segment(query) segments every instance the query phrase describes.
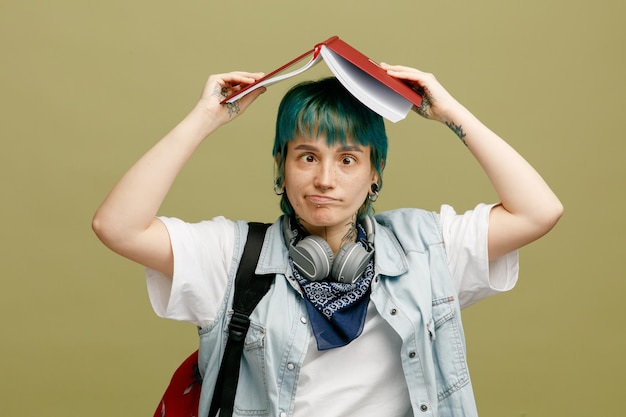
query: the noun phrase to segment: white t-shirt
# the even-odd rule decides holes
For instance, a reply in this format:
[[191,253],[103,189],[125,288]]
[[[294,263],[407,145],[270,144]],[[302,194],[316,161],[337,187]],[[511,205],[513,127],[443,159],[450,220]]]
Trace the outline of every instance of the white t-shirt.
[[[313,336],[302,367],[298,384],[295,411],[296,416],[328,416],[351,415],[358,409],[358,416],[412,416],[399,354],[401,340],[370,304],[363,332],[359,337],[345,347],[319,352]],[[217,314],[225,294],[234,247],[234,222],[221,217],[192,224],[173,218],[161,218],[170,234],[174,256],[174,279],[149,268],[146,272],[150,300],[157,316],[190,322],[202,327],[208,325]],[[483,298],[513,288],[518,277],[518,255],[516,251],[490,262],[487,251],[487,238],[489,211],[494,206],[481,204],[459,216],[450,206],[442,205],[440,213],[444,242],[449,261],[449,267],[458,292],[461,306],[465,307]],[[329,370],[333,370],[333,375],[340,375],[343,386],[350,391],[338,390],[336,383],[325,383],[329,377]]]

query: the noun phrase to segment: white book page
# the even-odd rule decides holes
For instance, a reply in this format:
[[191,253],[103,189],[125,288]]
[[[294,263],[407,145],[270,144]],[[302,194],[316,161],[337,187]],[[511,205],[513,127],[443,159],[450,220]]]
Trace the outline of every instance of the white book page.
[[276,75],[261,81],[248,88],[240,93],[233,96],[226,101],[227,103],[231,103],[239,99],[249,93],[263,86],[268,86],[288,78],[293,77],[302,73],[312,67],[319,62],[322,57],[321,54],[317,54],[317,56],[313,56],[305,65],[295,70],[289,72],[276,74]]
[[348,91],[369,108],[390,121],[395,123],[405,118],[412,107],[412,103],[388,87],[325,46],[323,46],[320,55],[322,55],[326,63],[332,72]]

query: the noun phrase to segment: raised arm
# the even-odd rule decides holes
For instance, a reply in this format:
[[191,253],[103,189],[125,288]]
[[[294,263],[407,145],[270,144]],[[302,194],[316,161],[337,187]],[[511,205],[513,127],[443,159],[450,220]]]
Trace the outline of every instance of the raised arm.
[[220,101],[227,95],[260,78],[262,73],[233,72],[210,76],[205,85],[200,99],[194,108],[178,125],[156,144],[132,166],[115,186],[97,210],[93,218],[92,227],[95,233],[106,246],[123,256],[141,264],[168,274],[173,273],[173,259],[169,236],[165,227],[155,216],[174,180],[190,157],[207,136],[224,124],[241,114],[265,89],[262,88],[247,95],[236,103],[221,105]]
[[417,89],[423,93],[423,104],[414,110],[424,117],[442,122],[452,130],[467,147],[477,160],[488,177],[500,199],[500,204],[491,210],[488,238],[489,258],[493,259],[525,245],[539,238],[552,229],[563,213],[563,205],[535,169],[518,153],[502,139],[483,124],[445,90],[433,75],[408,67],[382,64],[389,74],[395,77],[409,81]]

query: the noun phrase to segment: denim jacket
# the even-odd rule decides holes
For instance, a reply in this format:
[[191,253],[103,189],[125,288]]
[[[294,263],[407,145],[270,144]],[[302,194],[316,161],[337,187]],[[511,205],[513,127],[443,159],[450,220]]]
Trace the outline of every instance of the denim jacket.
[[[458,299],[448,268],[438,214],[415,209],[402,209],[375,215],[375,277],[371,289],[371,300],[380,315],[402,339],[401,358],[414,416],[426,417],[473,416],[477,415],[466,359],[465,343]],[[256,271],[260,274],[276,274],[276,279],[270,290],[251,315],[251,325],[246,338],[234,414],[240,416],[267,416],[284,417],[292,415],[298,382],[298,372],[304,360],[310,334],[304,300],[289,268],[287,248],[284,241],[279,220],[268,229]],[[226,340],[231,310],[233,281],[247,234],[247,223],[237,221],[235,229],[235,247],[228,288],[223,305],[215,321],[200,331],[200,349],[199,364],[204,379],[199,415],[207,415],[218,370]]]

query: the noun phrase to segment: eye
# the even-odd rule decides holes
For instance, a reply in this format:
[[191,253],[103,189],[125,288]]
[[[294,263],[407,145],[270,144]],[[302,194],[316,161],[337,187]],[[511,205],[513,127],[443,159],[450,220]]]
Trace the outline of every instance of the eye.
[[300,160],[304,162],[314,162],[315,160],[315,156],[309,153],[306,153],[299,156]]
[[353,165],[355,162],[356,164],[356,158],[350,155],[346,155],[344,156],[343,156],[341,161],[343,165]]

